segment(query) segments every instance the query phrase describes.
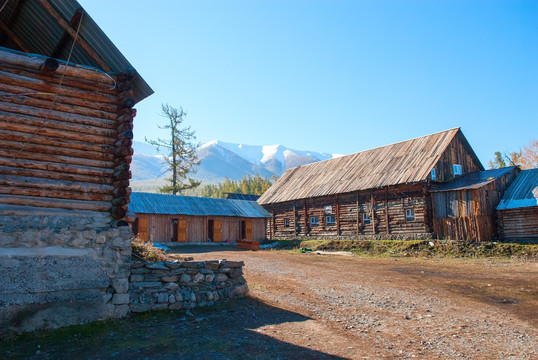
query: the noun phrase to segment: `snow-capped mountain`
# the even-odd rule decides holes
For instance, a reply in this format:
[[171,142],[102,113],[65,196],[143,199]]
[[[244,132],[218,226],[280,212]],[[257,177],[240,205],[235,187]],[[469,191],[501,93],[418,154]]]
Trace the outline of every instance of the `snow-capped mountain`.
[[[237,144],[214,140],[201,145],[197,152],[200,163],[196,169],[196,173],[193,177],[201,180],[206,183],[212,183],[223,182],[226,177],[235,181],[246,175],[259,175],[263,177],[280,176],[286,169],[318,161],[330,159],[340,155],[307,151],[294,150],[281,145],[251,145]],[[147,190],[161,185],[167,175],[163,174],[162,157],[156,148],[146,143],[133,141],[134,152],[133,161],[131,165],[133,190]]]

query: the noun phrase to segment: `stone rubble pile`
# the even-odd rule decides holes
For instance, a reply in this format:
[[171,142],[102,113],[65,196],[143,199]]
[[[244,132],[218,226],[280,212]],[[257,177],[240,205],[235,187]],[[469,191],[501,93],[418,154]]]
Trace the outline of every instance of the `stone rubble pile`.
[[130,304],[132,312],[142,312],[161,309],[187,309],[211,305],[234,298],[244,297],[249,291],[242,269],[244,261],[237,261],[216,260],[212,261],[181,261],[146,263],[138,261],[132,263],[130,281]]

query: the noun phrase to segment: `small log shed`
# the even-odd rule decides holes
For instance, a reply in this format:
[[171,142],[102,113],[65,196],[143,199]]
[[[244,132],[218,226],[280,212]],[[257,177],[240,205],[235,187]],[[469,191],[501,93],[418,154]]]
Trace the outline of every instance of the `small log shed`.
[[538,242],[538,169],[522,170],[519,175],[507,190],[497,208],[499,220],[499,233],[501,238],[508,241],[513,240],[531,240],[534,242]]
[[260,241],[265,239],[266,220],[271,215],[254,201],[226,199],[220,199],[133,192],[131,196],[129,211],[135,213],[136,217],[132,231],[145,241],[174,244],[180,242],[236,242],[240,240]]
[[496,208],[508,187],[520,171],[518,167],[508,167],[499,169],[487,170],[469,174],[457,180],[440,186],[432,190],[433,226],[434,233],[440,238],[456,240],[489,241],[497,238],[497,221]]

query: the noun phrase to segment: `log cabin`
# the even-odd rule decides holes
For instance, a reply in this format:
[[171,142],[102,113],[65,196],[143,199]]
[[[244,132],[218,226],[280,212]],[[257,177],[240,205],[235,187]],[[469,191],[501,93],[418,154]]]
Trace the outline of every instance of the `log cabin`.
[[508,187],[516,177],[520,170],[517,166],[481,171],[468,174],[457,180],[437,186],[432,191],[433,231],[436,236],[443,239],[474,241],[488,241],[498,238],[496,208]]
[[522,170],[514,181],[507,190],[502,199],[497,207],[499,230],[500,238],[506,241],[527,240],[538,241],[538,169],[530,169],[526,170]]
[[199,243],[216,242],[236,242],[241,240],[254,241],[261,241],[265,239],[266,219],[271,216],[259,205],[255,201],[231,199],[222,199],[133,192],[129,206],[129,211],[135,213],[136,217],[133,230],[143,241],[157,242],[172,245],[183,242]]
[[432,186],[457,179],[467,174],[485,170],[459,127],[437,133],[353,154],[289,169],[257,201],[271,214],[267,231],[269,238],[290,238],[303,237],[336,238],[412,239],[430,238],[434,236],[432,207],[430,192]]
[[129,186],[133,131],[134,105],[154,92],[76,0],[8,0],[1,3],[0,19],[0,331],[23,331],[123,316],[129,312],[128,280],[130,272],[130,231],[124,219],[131,190]]

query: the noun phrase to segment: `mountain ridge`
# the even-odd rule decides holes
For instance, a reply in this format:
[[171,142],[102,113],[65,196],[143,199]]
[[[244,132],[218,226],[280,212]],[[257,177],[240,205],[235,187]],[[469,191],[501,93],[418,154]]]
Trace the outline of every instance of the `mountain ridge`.
[[[251,145],[231,143],[218,140],[214,140],[202,144],[196,152],[201,163],[195,168],[196,172],[192,177],[200,181],[204,184],[224,182],[226,178],[233,180],[238,180],[247,175],[253,176],[258,175],[265,178],[278,177],[290,168],[342,156],[338,154],[322,153],[310,151],[295,150],[279,144],[273,145]],[[162,154],[153,146],[144,142],[133,141],[134,156],[131,166],[132,175],[131,186],[135,191],[154,191],[165,183],[168,176],[162,163]]]

